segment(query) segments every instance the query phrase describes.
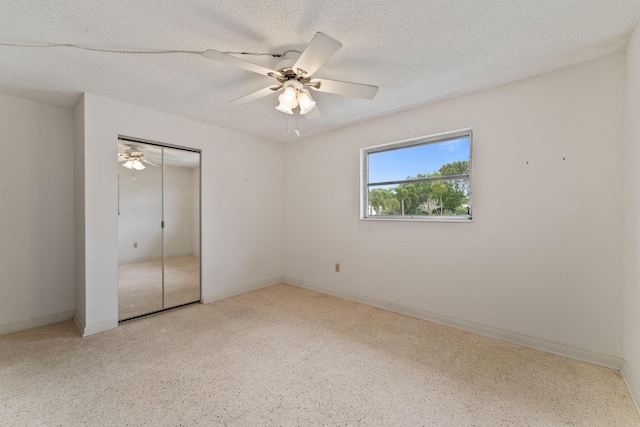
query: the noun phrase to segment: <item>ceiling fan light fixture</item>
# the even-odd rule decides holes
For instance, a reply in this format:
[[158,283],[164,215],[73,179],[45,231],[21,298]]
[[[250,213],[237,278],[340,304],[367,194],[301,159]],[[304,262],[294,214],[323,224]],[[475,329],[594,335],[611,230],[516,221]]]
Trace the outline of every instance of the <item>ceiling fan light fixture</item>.
[[135,159],[132,165],[133,169],[137,170],[141,170],[145,169],[145,166],[137,159]]
[[285,101],[285,94],[284,93],[280,95],[279,95],[278,99],[280,103],[279,105],[275,107],[277,110],[287,114],[293,114],[292,108],[296,108],[294,107],[296,106],[292,107]]
[[283,93],[279,98],[280,103],[285,105],[290,108],[296,108],[298,105],[298,98],[297,100],[298,90],[293,86],[288,86]]
[[298,101],[300,109],[300,114],[305,114],[312,110],[316,105],[316,103],[311,96],[308,90],[304,89],[298,94]]
[[136,170],[141,170],[145,169],[145,166],[137,159],[128,159],[122,166],[129,169]]

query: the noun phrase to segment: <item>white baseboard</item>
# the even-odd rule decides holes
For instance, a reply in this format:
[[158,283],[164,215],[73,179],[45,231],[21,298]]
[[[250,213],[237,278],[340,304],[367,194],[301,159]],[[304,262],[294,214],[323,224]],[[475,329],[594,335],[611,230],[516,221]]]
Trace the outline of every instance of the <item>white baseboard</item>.
[[279,277],[256,283],[238,287],[223,291],[224,292],[218,292],[202,296],[202,303],[208,303],[223,299],[248,292],[259,289],[274,285],[279,284],[283,282],[283,277]]
[[77,314],[79,313],[75,313],[73,317],[73,319],[78,329],[82,336],[84,334],[85,326],[84,318],[83,320],[81,317]]
[[80,332],[83,337],[106,331],[108,330],[117,328],[118,324],[118,319],[114,320],[102,322],[95,324],[87,326],[84,320],[82,319],[76,314],[73,318]]
[[527,347],[613,369],[620,370],[624,364],[622,358],[592,352],[514,333],[472,323],[432,313],[406,306],[353,293],[342,291],[289,277],[284,277],[282,282],[328,294],[405,315],[467,331]]
[[638,413],[640,413],[640,389],[636,380],[627,363],[623,360],[621,371],[622,376],[628,389],[631,396],[633,402]]
[[86,326],[82,332],[82,337],[86,336],[91,335],[109,330],[114,329],[118,327],[118,320],[117,319],[113,320],[107,321],[91,325]]
[[66,312],[30,319],[23,321],[0,325],[0,335],[40,326],[67,320],[72,318],[74,314],[74,310]]

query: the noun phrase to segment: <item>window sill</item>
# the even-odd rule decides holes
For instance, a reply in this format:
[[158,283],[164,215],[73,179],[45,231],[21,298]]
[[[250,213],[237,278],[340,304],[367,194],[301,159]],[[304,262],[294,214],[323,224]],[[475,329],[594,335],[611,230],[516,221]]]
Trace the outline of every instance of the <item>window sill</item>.
[[434,217],[416,216],[406,215],[404,216],[379,216],[361,217],[360,220],[365,221],[403,221],[426,222],[456,222],[469,223],[473,222],[472,217],[470,216],[452,216]]

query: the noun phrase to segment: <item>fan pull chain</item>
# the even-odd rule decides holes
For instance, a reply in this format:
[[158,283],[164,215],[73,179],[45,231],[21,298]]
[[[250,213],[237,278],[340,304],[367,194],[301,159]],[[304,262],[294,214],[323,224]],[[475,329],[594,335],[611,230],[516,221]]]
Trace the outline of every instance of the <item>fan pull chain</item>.
[[[301,137],[300,131],[299,128],[299,114],[297,114],[295,115],[296,119],[296,127],[294,130],[295,134],[299,137]],[[287,122],[287,133],[291,132],[290,131],[290,117],[292,116],[288,116],[287,119],[286,124]]]

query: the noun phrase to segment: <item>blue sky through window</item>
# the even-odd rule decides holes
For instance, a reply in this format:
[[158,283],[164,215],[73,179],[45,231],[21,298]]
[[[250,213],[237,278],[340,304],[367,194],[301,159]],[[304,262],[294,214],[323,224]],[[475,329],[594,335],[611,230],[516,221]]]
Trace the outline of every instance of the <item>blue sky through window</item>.
[[427,174],[438,170],[442,165],[453,162],[469,160],[469,136],[452,140],[374,153],[368,154],[369,172],[369,183],[404,180],[409,176],[415,176],[420,173]]

